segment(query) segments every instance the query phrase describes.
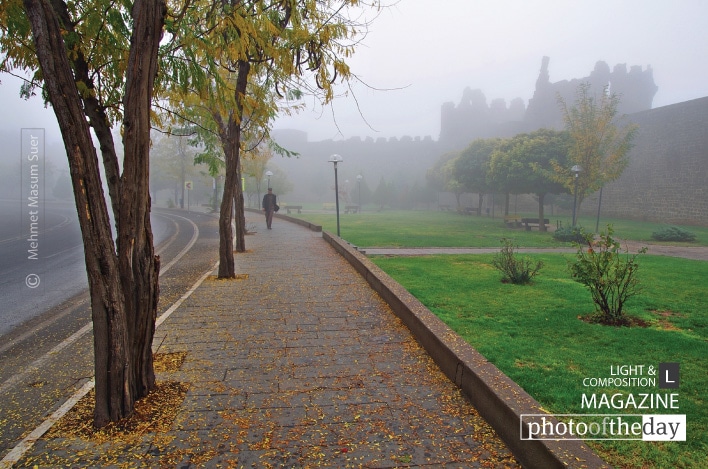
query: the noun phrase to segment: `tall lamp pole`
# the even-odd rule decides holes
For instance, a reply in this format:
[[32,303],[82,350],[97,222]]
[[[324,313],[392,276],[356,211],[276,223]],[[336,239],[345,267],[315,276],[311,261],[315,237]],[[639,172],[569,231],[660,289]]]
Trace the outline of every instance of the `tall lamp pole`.
[[578,165],[574,165],[571,169],[571,171],[574,175],[574,199],[572,219],[572,226],[575,227],[576,225],[576,218],[577,202],[578,180],[579,174],[582,170],[582,167]]
[[334,164],[335,188],[336,209],[337,225],[337,236],[340,237],[340,224],[339,207],[338,188],[337,165],[338,163],[343,162],[343,158],[339,154],[334,154],[330,156],[328,161]]
[[358,200],[359,210],[361,213],[362,208],[361,203],[361,182],[363,178],[364,177],[360,174],[356,176],[358,184]]
[[271,177],[273,174],[273,172],[269,170],[265,173],[267,177],[267,189],[270,189],[271,187]]

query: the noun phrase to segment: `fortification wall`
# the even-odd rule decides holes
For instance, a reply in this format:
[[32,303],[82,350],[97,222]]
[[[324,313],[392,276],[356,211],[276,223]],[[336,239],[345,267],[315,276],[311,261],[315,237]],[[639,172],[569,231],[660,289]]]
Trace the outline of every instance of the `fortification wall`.
[[[708,97],[641,112],[628,116],[630,121],[640,125],[634,146],[629,155],[630,162],[620,178],[603,189],[602,215],[679,224],[708,225]],[[591,203],[583,204],[583,211],[594,210]]]

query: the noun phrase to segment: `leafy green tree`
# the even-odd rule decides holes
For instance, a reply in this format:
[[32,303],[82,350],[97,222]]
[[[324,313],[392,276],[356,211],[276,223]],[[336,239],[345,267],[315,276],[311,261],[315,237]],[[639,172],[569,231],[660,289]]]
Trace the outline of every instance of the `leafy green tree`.
[[474,141],[465,149],[461,152],[459,157],[455,160],[453,168],[454,172],[454,177],[464,191],[479,194],[478,214],[481,214],[484,195],[491,192],[492,188],[489,178],[489,167],[492,154],[503,141],[497,138],[490,139],[478,139]]
[[617,110],[621,98],[605,89],[599,97],[591,93],[591,84],[583,83],[577,87],[575,104],[570,108],[561,97],[559,100],[570,141],[567,164],[563,165],[559,162],[553,163],[555,174],[555,180],[563,184],[572,193],[575,187],[575,179],[571,169],[576,164],[582,169],[577,178],[577,186],[578,208],[587,195],[594,193],[606,184],[618,178],[626,167],[628,163],[627,155],[631,148],[633,139],[638,129],[637,125],[628,125],[620,126]]
[[[521,134],[502,142],[491,155],[489,177],[490,181],[499,189],[504,191],[507,195],[506,202],[506,214],[508,214],[509,193],[532,193],[536,195],[539,203],[538,214],[539,219],[545,219],[544,208],[546,195],[565,192],[566,188],[554,179],[553,165],[565,166],[568,148],[568,133],[545,129],[540,129],[529,134]],[[540,224],[538,230],[545,231],[547,226]]]
[[[68,2],[61,0],[0,0],[0,48],[5,58],[0,64],[0,71],[23,71],[29,77],[20,92],[29,97],[40,85],[44,97],[55,112],[69,163],[72,184],[82,235],[91,302],[94,333],[95,395],[94,424],[98,427],[131,415],[135,401],[155,387],[152,350],[158,294],[159,259],[154,253],[150,220],[149,161],[151,105],[158,66],[158,54],[167,9],[164,0],[138,0],[122,3],[99,0]],[[99,143],[117,234],[115,244],[103,188],[98,156],[90,132],[92,128]],[[120,121],[122,128],[122,162],[120,166],[111,127]]]
[[528,138],[528,134],[520,134],[511,138],[501,140],[489,157],[489,161],[486,181],[492,187],[495,192],[499,192],[505,194],[504,215],[509,215],[510,194],[527,193],[529,188],[528,179],[528,168],[522,158],[519,157],[518,150]]

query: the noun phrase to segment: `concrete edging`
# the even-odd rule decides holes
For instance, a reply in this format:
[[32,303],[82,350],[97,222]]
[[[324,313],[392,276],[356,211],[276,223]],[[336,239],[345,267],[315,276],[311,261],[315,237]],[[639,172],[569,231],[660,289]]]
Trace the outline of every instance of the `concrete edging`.
[[[412,295],[355,248],[340,238],[324,230],[322,237],[359,272],[412,332],[418,341],[447,376],[462,389],[483,418],[493,427],[524,467],[533,468],[602,468],[611,467],[582,442],[575,440],[521,440],[521,414],[546,414],[539,403],[486,359],[445,324]],[[547,420],[556,422],[552,417]]]

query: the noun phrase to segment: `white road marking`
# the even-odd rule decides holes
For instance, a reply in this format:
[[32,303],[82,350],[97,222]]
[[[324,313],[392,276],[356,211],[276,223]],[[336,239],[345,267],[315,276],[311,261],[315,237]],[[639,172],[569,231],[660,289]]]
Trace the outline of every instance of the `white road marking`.
[[[85,395],[94,387],[94,379],[92,378],[86,383],[68,400],[47,419],[15,446],[0,462],[0,469],[11,468],[34,444],[48,430]],[[14,375],[0,385],[0,393],[20,382],[29,374],[38,370],[56,354],[76,341],[92,329],[92,323],[88,323],[76,332],[27,367],[20,373]],[[198,287],[217,267],[218,263],[209,270],[203,274],[191,288],[156,320],[156,327],[162,324]],[[174,265],[191,249],[198,239],[199,233],[198,226],[189,219],[176,215],[172,215],[190,222],[193,228],[193,235],[189,243],[170,262],[160,269],[160,276],[166,272]],[[170,240],[161,251],[170,244]]]

